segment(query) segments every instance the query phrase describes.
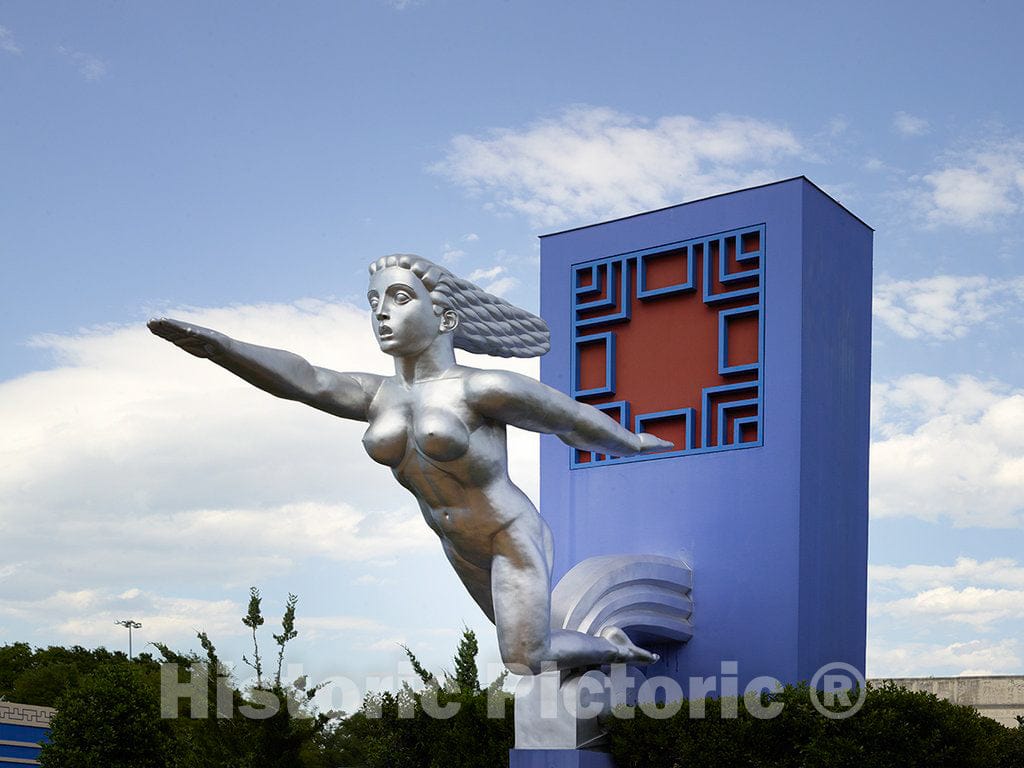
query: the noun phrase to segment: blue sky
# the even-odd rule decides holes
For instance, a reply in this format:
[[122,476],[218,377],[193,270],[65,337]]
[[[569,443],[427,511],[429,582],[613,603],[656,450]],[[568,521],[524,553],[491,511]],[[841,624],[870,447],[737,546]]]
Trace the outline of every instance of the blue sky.
[[[803,173],[876,228],[869,675],[1021,673],[1024,661],[1024,410],[1020,337],[1024,315],[1024,112],[1013,88],[1019,73],[1020,4],[900,3],[479,2],[358,0],[296,3],[40,3],[14,0],[0,5],[0,424],[0,642],[122,644],[113,620],[131,615],[145,623],[139,638],[187,646],[202,627],[240,659],[247,587],[258,583],[275,613],[290,589],[301,597],[294,659],[315,676],[394,674],[405,641],[435,668],[447,662],[463,624],[476,628],[494,662],[493,634],[448,569],[407,496],[360,451],[360,429],[249,390],[222,372],[158,343],[141,325],[150,315],[173,313],[251,340],[291,348],[328,367],[388,371],[388,360],[374,349],[363,305],[366,263],[384,253],[412,251],[440,260],[527,308],[538,307],[537,234]],[[513,474],[536,499],[536,440],[519,434],[513,438]]]

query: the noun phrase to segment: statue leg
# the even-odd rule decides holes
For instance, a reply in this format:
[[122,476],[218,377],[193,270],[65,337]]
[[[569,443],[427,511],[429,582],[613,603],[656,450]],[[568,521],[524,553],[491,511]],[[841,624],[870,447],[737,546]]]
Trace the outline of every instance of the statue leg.
[[495,623],[495,616],[492,598],[491,572],[466,560],[454,548],[449,541],[445,540],[443,546],[446,556],[469,593],[491,622]]
[[549,572],[542,541],[535,541],[518,528],[523,527],[517,522],[496,534],[493,540],[493,556],[491,572],[491,588],[498,642],[503,662],[516,674],[526,674],[539,671],[543,662],[548,660],[550,627],[550,596],[548,588]]
[[491,572],[491,589],[498,640],[503,662],[514,672],[524,674],[524,668],[535,674],[548,665],[561,669],[591,666],[623,660],[623,647],[615,642],[618,638],[605,638],[567,630],[552,630],[550,624],[550,586],[549,543],[540,527],[528,525],[528,521],[518,520],[494,537],[494,555]]

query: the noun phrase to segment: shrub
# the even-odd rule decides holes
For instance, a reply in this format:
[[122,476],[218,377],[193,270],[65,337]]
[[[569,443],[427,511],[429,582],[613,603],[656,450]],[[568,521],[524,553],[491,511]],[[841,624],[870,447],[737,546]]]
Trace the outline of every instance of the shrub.
[[[826,718],[813,707],[808,686],[787,686],[779,692],[762,694],[762,705],[777,702],[784,706],[779,716],[766,720],[752,716],[742,701],[707,699],[704,718],[691,718],[689,702],[683,702],[677,714],[663,720],[649,717],[639,710],[620,710],[608,722],[612,752],[620,768],[645,768],[653,765],[698,768],[728,765],[737,768],[809,768],[828,764],[829,768],[917,768],[993,768],[1024,768],[1024,728],[1008,729],[968,707],[955,705],[928,693],[908,691],[890,684],[868,689],[862,709],[845,719]],[[722,717],[723,705],[736,708],[736,718]]]

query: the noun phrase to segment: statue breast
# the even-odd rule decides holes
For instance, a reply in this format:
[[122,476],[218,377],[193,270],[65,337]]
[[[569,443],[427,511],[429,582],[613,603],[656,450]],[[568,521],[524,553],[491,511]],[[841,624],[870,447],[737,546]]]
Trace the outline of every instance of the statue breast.
[[[467,453],[471,431],[455,411],[455,402],[448,408],[439,406],[435,398],[430,404],[423,403],[423,392],[413,391],[387,393],[372,409],[369,426],[362,438],[363,445],[370,457],[379,463],[393,467],[400,466],[409,449],[415,449],[431,460],[442,462],[454,461]],[[415,443],[410,445],[410,436]]]

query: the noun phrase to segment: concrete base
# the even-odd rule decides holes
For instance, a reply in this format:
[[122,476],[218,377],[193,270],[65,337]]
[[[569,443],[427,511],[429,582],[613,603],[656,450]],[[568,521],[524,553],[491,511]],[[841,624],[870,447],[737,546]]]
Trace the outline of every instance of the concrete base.
[[615,768],[615,764],[610,754],[586,750],[552,749],[511,749],[509,755],[509,768]]

